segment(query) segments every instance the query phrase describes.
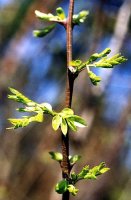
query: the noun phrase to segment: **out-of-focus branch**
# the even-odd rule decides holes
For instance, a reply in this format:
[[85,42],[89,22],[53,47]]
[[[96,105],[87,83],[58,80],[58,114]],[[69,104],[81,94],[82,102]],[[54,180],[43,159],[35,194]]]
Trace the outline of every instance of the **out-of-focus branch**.
[[[114,34],[112,38],[111,39],[109,46],[110,47],[112,51],[110,55],[111,56],[119,52],[123,44],[126,34],[128,30],[128,27],[131,14],[131,1],[129,0],[125,0],[118,13],[118,14],[114,31]],[[110,70],[106,71],[106,74],[104,70],[101,71],[101,75],[103,75],[102,81],[100,86],[101,92],[102,94],[107,86],[112,73],[113,69]]]
[[22,22],[30,6],[34,1],[35,0],[25,0],[19,8],[13,20],[12,19],[12,23],[9,26],[7,32],[6,30],[5,36],[2,41],[2,43],[0,47],[1,51],[1,55],[0,56],[2,55],[8,43],[15,34],[21,25]]

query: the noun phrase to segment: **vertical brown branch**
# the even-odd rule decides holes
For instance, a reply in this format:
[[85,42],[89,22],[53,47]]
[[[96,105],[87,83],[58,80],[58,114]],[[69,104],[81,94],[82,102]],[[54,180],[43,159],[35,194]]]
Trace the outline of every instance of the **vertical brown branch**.
[[[73,25],[72,21],[74,9],[74,0],[70,0],[69,5],[69,11],[66,26],[66,35],[67,53],[67,69],[66,86],[66,91],[65,102],[65,106],[70,108],[71,107],[73,91],[74,80],[74,76],[69,69],[70,63],[71,60],[72,62],[72,35]],[[65,137],[62,133],[62,148],[63,160],[61,164],[62,168],[62,176],[68,180],[70,175],[70,171],[69,154],[69,130],[67,134]],[[63,193],[62,200],[69,200],[69,192]]]
[[67,74],[66,89],[66,101],[65,103],[66,107],[71,107],[72,99],[73,89],[74,79],[73,75],[69,69],[70,63],[71,60],[72,62],[72,30],[73,32],[72,20],[74,8],[74,0],[70,0],[69,11],[67,21],[67,26],[66,30],[67,38],[67,44],[66,42],[67,46]]

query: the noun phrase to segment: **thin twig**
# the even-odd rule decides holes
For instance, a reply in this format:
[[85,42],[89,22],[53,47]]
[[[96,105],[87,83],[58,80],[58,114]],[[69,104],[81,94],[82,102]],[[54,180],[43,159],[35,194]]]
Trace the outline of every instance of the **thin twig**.
[[[71,107],[73,91],[74,80],[74,76],[70,71],[69,69],[70,65],[70,61],[72,61],[72,37],[73,25],[72,21],[74,9],[74,0],[70,0],[69,5],[69,11],[67,20],[66,29],[67,39],[66,37],[67,45],[67,70],[66,87],[66,93],[65,102],[65,106],[70,108]],[[70,175],[70,171],[69,154],[69,130],[67,134],[65,137],[62,133],[62,148],[63,160],[61,164],[62,170],[62,176],[68,180]],[[69,200],[69,192],[67,192],[62,195],[62,200]]]

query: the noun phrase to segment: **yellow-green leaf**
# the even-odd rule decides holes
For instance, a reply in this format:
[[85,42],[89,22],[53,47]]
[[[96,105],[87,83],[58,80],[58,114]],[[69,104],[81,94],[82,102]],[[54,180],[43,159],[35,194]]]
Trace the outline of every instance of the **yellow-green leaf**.
[[36,30],[33,31],[33,35],[36,37],[44,37],[45,36],[52,31],[55,27],[54,23],[53,25],[51,25],[42,29]]
[[58,161],[62,161],[63,157],[61,153],[57,152],[49,152],[49,154],[50,154],[52,159]]
[[58,129],[61,124],[62,120],[62,117],[58,114],[54,116],[52,120],[52,126],[55,131]]
[[64,8],[58,7],[56,10],[57,16],[62,20],[66,18],[65,13],[63,9]]
[[65,136],[67,133],[68,127],[65,119],[63,118],[62,117],[61,128],[62,132]]

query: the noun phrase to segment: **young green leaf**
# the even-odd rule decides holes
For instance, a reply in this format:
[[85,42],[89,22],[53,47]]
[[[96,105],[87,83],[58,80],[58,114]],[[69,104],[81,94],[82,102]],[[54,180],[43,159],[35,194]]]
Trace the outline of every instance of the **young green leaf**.
[[73,22],[75,25],[79,25],[80,23],[84,23],[84,22],[86,19],[89,13],[89,11],[84,10],[79,13],[74,15],[73,16]]
[[48,103],[43,103],[39,104],[41,108],[45,111],[49,111],[52,112],[52,106]]
[[89,179],[96,180],[97,178],[96,174],[91,171],[85,175],[84,179]]
[[116,65],[120,64],[128,60],[123,56],[120,55],[122,54],[117,54],[112,57],[110,58],[105,57],[103,58],[99,61],[94,63],[94,66],[97,67],[108,68],[112,68]]
[[76,132],[77,130],[77,128],[75,124],[74,125],[74,121],[69,118],[66,119],[68,126],[69,126],[71,130]]
[[86,64],[88,64],[92,63],[92,62],[97,60],[99,58],[106,57],[111,51],[111,49],[109,48],[107,48],[100,53],[95,53],[92,55],[90,57],[86,62]]
[[30,123],[28,118],[16,119],[11,118],[9,119],[8,119],[13,126],[14,127],[6,128],[9,129],[16,129],[20,127],[25,127]]
[[14,127],[7,128],[10,129],[16,129],[22,127],[22,128],[27,126],[28,125],[32,122],[43,122],[43,112],[38,112],[37,115],[29,117],[27,116],[22,117],[24,118],[15,119],[11,119],[13,118],[8,119],[13,126]]
[[93,85],[98,85],[98,84],[101,80],[101,78],[91,71],[89,70],[87,70],[87,72],[91,81]]
[[71,184],[69,184],[67,189],[68,189],[69,192],[74,196],[76,196],[79,190],[73,185]]
[[70,66],[77,67],[81,65],[82,63],[82,61],[80,60],[73,60],[70,62]]
[[43,113],[43,111],[39,111],[37,112],[38,114],[30,118],[30,122],[34,121],[39,122],[43,122],[44,118]]
[[83,168],[79,174],[77,175],[78,177],[78,179],[84,179],[84,178],[89,171],[89,166],[87,165],[84,167]]
[[92,170],[97,176],[102,174],[110,170],[110,168],[107,168],[105,162],[101,162],[98,166],[95,166]]
[[12,94],[13,95],[8,95],[8,98],[16,101],[24,104],[30,106],[34,106],[37,104],[31,100],[15,89],[10,87],[9,89]]
[[58,130],[59,126],[60,126],[62,121],[62,117],[58,114],[54,116],[52,120],[52,126],[55,131]]
[[68,188],[68,184],[69,185],[67,181],[68,180],[64,180],[60,181],[60,182],[56,184],[55,189],[56,192],[60,194],[62,194],[66,192]]
[[78,127],[86,127],[87,125],[84,119],[79,116],[75,115],[70,116],[67,120],[70,119],[68,120],[74,121],[74,125]]
[[55,21],[59,20],[59,17],[57,16],[52,15],[54,14],[48,13],[50,14],[43,13],[37,10],[35,10],[35,15],[40,19],[46,21]]
[[74,185],[76,183],[78,179],[78,175],[74,172],[72,172],[71,175],[71,180]]
[[57,16],[62,20],[64,20],[66,18],[65,13],[63,9],[64,8],[58,7],[56,10]]
[[69,160],[71,165],[77,164],[75,163],[78,162],[81,158],[81,156],[79,155],[73,155],[75,156],[71,156],[70,160]]
[[61,130],[64,135],[66,135],[68,130],[68,128],[66,120],[63,118],[62,119],[61,126]]
[[68,108],[64,108],[61,112],[62,116],[64,116],[66,119],[66,116],[69,116],[74,114],[74,111],[72,109]]
[[20,112],[37,112],[38,111],[37,107],[28,107],[28,106],[24,108],[17,108],[16,110]]
[[52,31],[55,27],[54,23],[53,25],[51,25],[42,29],[36,30],[33,31],[33,35],[36,37],[44,37],[45,36]]
[[58,161],[58,162],[62,161],[63,157],[61,153],[57,152],[49,152],[49,154],[50,154],[52,159]]
[[106,167],[105,162],[103,162],[101,163],[97,166],[96,166],[91,169],[89,169],[89,166],[85,166],[82,170],[78,175],[77,181],[83,179],[90,179],[94,180],[98,178],[96,177],[108,171],[110,169]]

